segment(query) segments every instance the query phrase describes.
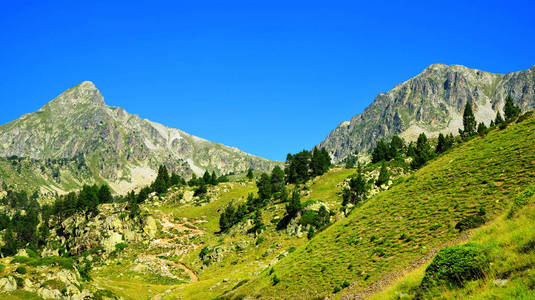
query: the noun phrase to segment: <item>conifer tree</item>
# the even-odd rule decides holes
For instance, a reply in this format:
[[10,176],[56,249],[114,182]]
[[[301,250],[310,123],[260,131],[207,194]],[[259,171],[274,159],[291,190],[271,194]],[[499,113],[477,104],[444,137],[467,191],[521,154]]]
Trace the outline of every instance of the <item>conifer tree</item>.
[[251,168],[249,168],[246,176],[249,180],[252,180],[254,178],[253,169]]
[[379,187],[384,184],[387,183],[390,177],[390,175],[385,163],[383,163],[381,167],[380,172],[378,178],[376,182],[376,185]]
[[166,166],[165,165],[161,165],[159,168],[157,177],[158,176],[160,176],[163,180],[166,186],[167,187],[169,183],[169,174]]
[[446,150],[446,139],[445,137],[441,132],[438,137],[437,145],[436,148],[435,153],[439,154],[445,152]]
[[203,180],[205,184],[211,184],[212,180],[212,176],[210,174],[208,170],[206,170],[203,176]]
[[271,199],[272,193],[271,180],[269,176],[265,173],[262,173],[261,177],[260,178],[257,182],[256,184],[258,189],[258,194],[259,198],[263,200],[267,200]]
[[481,136],[485,135],[487,132],[487,128],[483,122],[481,122],[478,124],[477,131],[480,136]]
[[215,172],[216,171],[213,171],[211,176],[210,183],[210,184],[215,185],[217,185],[218,181],[218,178]]
[[499,111],[498,110],[495,120],[495,122],[494,122],[496,126],[500,125],[500,124],[504,123],[504,121]]
[[400,156],[405,146],[404,141],[403,139],[396,135],[394,135],[391,140],[389,147],[388,160],[394,159]]
[[463,136],[471,136],[475,134],[476,130],[476,121],[473,113],[471,104],[467,101],[463,115],[463,124],[464,128],[463,132]]
[[415,149],[414,150],[415,153],[413,157],[413,161],[411,162],[411,166],[413,169],[417,169],[424,165],[425,163],[433,157],[433,153],[432,152],[426,136],[424,133],[421,133],[418,138]]
[[372,152],[372,163],[376,163],[387,159],[388,151],[389,151],[388,147],[383,140],[379,140]]
[[272,191],[274,198],[280,199],[282,193],[285,188],[285,176],[284,172],[279,166],[275,166],[272,171],[271,176],[270,183]]
[[504,108],[504,112],[505,120],[506,122],[510,122],[514,120],[520,114],[521,110],[517,105],[515,105],[513,100],[511,96],[509,94],[506,98]]
[[286,210],[288,218],[291,219],[295,217],[301,210],[302,209],[301,205],[299,192],[298,190],[294,190],[287,206],[286,205]]
[[102,203],[110,203],[113,201],[113,197],[111,193],[110,189],[108,185],[105,184],[101,186],[98,193],[99,202]]

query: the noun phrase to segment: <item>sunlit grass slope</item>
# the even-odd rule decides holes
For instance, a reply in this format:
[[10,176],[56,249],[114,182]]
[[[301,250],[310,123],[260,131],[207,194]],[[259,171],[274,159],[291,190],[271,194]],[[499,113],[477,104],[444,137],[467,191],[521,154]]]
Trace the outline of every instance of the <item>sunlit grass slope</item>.
[[[370,199],[346,218],[336,223],[275,265],[273,271],[266,269],[254,280],[237,289],[235,295],[244,294],[267,298],[308,298],[347,293],[356,293],[387,275],[404,269],[424,254],[459,236],[459,232],[454,227],[463,218],[476,214],[482,206],[487,211],[487,218],[491,219],[503,211],[511,197],[535,182],[535,118],[530,118],[518,124],[512,125],[503,130],[494,130],[483,138],[477,137],[439,157],[400,183]],[[344,288],[349,283],[353,286]],[[275,275],[280,281],[274,280]]]
[[[482,279],[466,282],[463,287],[448,287],[441,285],[422,292],[423,298],[462,299],[535,299],[535,221],[535,196],[531,196],[526,207],[521,209],[509,219],[507,213],[500,217],[490,224],[477,230],[468,242],[483,246],[490,261],[490,267]],[[423,267],[408,274],[389,288],[373,297],[373,299],[414,299],[424,275],[425,268]],[[535,191],[535,186],[530,189],[530,195]]]

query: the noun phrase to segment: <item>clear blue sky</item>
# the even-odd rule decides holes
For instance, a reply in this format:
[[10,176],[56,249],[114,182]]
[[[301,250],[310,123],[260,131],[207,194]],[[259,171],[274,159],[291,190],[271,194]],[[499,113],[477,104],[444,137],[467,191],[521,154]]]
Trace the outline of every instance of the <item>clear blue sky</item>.
[[223,143],[266,158],[284,160],[287,153],[312,148],[341,122],[362,111],[377,95],[416,75],[431,63],[460,64],[492,72],[503,73],[525,69],[535,64],[535,8],[531,1],[426,1],[418,2],[346,1],[125,1],[18,1],[2,1],[0,13],[0,123],[7,123],[25,113],[35,111],[64,90],[85,80],[92,80],[103,94],[108,105],[123,107],[130,112],[210,140]]

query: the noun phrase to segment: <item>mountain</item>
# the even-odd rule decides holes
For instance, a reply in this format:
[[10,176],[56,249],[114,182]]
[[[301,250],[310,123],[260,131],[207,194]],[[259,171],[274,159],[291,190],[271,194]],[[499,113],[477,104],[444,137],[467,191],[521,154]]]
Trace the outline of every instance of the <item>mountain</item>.
[[361,113],[338,125],[319,146],[327,149],[331,154],[335,162],[340,162],[350,154],[370,150],[378,140],[397,134],[408,140],[414,140],[422,131],[429,136],[436,136],[440,133],[457,133],[462,126],[462,117],[464,106],[468,100],[472,104],[477,122],[483,122],[488,125],[495,117],[497,111],[502,111],[505,98],[509,93],[522,110],[535,109],[535,65],[528,70],[504,74],[496,74],[468,68],[460,65],[433,64],[427,68],[420,74],[413,78],[396,86],[385,94],[381,93],[375,98],[374,102]]
[[[214,171],[220,175],[244,171],[250,168],[266,171],[278,163],[245,153],[235,148],[208,141],[186,133],[180,130],[167,127],[128,113],[123,108],[106,106],[102,95],[92,82],[86,81],[61,94],[36,112],[24,115],[18,119],[0,127],[0,157],[8,158],[12,163],[0,163],[0,167],[5,166],[0,172],[6,174],[21,173],[29,168],[35,180],[39,179],[46,184],[42,191],[65,191],[77,188],[84,183],[106,182],[117,192],[122,193],[146,184],[155,178],[157,168],[161,164],[165,164],[169,170],[188,178],[194,173],[201,175],[206,171]],[[17,172],[5,169],[15,165]]]

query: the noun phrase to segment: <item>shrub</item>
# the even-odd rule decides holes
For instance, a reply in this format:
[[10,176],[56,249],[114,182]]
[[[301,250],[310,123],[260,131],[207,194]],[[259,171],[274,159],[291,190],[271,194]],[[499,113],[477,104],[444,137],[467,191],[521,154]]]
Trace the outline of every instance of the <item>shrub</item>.
[[259,237],[256,241],[256,245],[262,244],[261,243],[264,241],[264,237]]
[[480,226],[486,222],[486,217],[485,219],[486,212],[484,208],[480,208],[479,212],[477,214],[468,216],[464,218],[455,225],[455,229],[459,230],[460,232],[464,231],[468,229],[476,228]]
[[273,285],[275,285],[279,283],[280,281],[281,280],[277,277],[276,273],[273,277]]
[[129,244],[123,243],[117,243],[115,246],[115,251],[118,252],[119,252],[125,249],[128,245]]
[[477,244],[467,243],[469,244],[453,246],[443,249],[437,253],[430,265],[426,268],[424,276],[421,283],[421,288],[427,288],[435,285],[442,284],[453,286],[463,286],[464,282],[467,281],[482,278],[489,265],[489,261],[483,248]]
[[522,192],[516,197],[513,199],[511,207],[508,212],[507,217],[509,219],[513,217],[518,210],[528,204],[529,200],[529,198],[535,194],[535,185],[532,185]]
[[341,290],[339,286],[335,286],[333,290],[333,293],[337,293],[341,291],[339,290]]
[[349,287],[350,285],[351,284],[347,281],[344,281],[341,286],[343,289]]
[[34,258],[38,258],[40,257],[38,253],[35,251],[31,249],[27,248],[26,250],[26,254],[27,253],[29,257]]
[[20,274],[26,274],[27,272],[26,268],[22,266],[20,266],[16,268],[15,272],[19,273]]

